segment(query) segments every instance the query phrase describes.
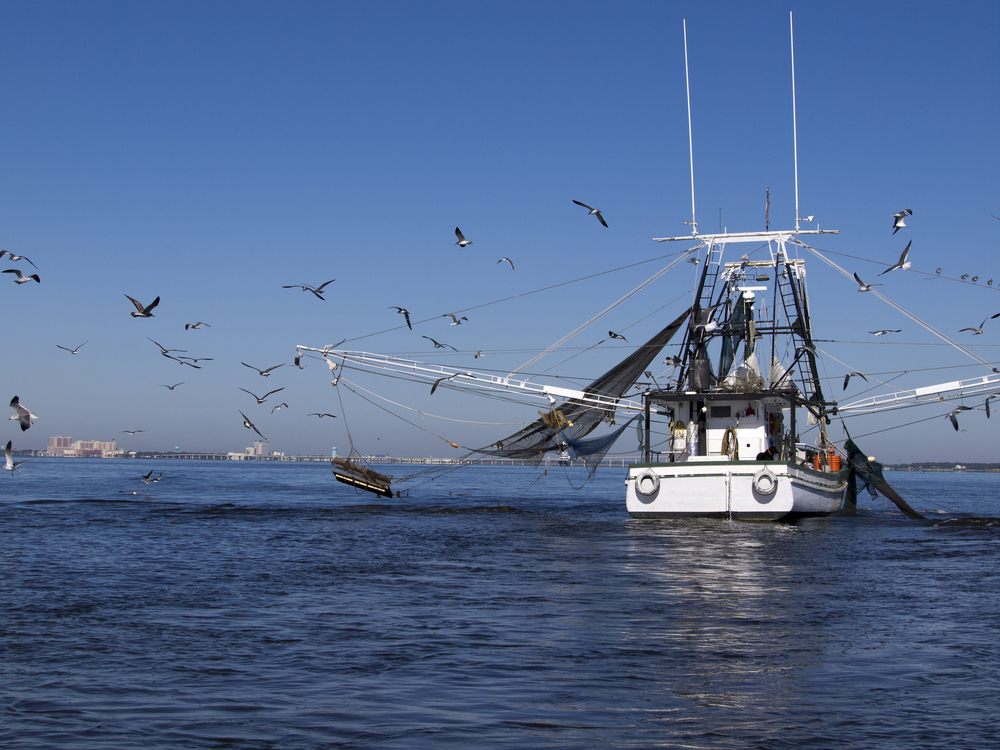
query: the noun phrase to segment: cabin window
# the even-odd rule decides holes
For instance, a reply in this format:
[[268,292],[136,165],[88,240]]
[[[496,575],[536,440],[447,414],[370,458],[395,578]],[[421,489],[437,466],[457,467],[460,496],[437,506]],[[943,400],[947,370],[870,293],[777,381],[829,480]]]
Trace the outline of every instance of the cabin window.
[[710,406],[710,417],[713,419],[727,419],[731,418],[731,405],[726,405],[724,406]]

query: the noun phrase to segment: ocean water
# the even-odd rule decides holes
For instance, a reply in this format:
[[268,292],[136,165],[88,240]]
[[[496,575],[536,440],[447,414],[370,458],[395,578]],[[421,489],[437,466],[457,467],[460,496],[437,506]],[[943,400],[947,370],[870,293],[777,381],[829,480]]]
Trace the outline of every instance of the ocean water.
[[[909,521],[883,500],[862,496],[858,515],[775,525],[716,521],[636,521],[624,512],[624,469],[604,469],[588,484],[582,470],[474,467],[413,481],[409,498],[382,500],[334,482],[328,464],[36,459],[0,479],[0,748],[17,748],[606,748],[979,748],[1000,746],[1000,475],[887,473],[887,477],[929,521]],[[374,467],[396,476],[423,471],[425,467]],[[165,477],[146,487],[138,478],[151,469]]]

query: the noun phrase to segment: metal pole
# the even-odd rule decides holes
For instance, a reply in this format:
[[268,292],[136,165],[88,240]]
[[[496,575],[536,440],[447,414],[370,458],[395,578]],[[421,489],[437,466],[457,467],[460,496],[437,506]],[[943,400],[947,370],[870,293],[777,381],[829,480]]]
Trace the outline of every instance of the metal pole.
[[795,94],[794,46],[794,39],[792,21],[792,12],[790,9],[790,30],[791,52],[792,89],[793,111],[793,138],[794,160],[795,210],[795,227],[797,232],[799,228],[799,199],[798,176],[797,147],[796,99]]
[[687,45],[686,28],[686,18],[683,22],[684,36],[685,70],[687,97],[687,106],[689,133],[689,147],[691,182],[692,210],[692,234],[697,236],[697,226],[695,210],[695,196],[694,177],[693,154],[693,142],[691,116],[691,108]]

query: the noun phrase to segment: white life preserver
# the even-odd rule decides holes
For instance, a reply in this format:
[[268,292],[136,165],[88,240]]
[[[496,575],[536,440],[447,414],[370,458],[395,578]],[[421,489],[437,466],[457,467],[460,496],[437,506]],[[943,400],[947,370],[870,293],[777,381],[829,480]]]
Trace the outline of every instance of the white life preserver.
[[635,487],[636,493],[642,496],[651,498],[658,493],[660,486],[660,479],[652,470],[646,469],[635,478]]
[[777,476],[767,468],[763,468],[753,476],[752,485],[754,491],[761,495],[768,496],[774,494],[777,488]]

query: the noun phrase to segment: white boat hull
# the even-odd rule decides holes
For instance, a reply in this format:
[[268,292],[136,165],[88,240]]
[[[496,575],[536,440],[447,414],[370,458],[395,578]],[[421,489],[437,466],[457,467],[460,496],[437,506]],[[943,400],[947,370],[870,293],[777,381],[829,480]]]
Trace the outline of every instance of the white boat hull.
[[847,469],[832,472],[814,470],[794,463],[755,461],[694,461],[672,463],[633,464],[629,469],[626,500],[628,513],[637,518],[713,517],[744,520],[775,520],[832,514],[842,509],[849,473]]

